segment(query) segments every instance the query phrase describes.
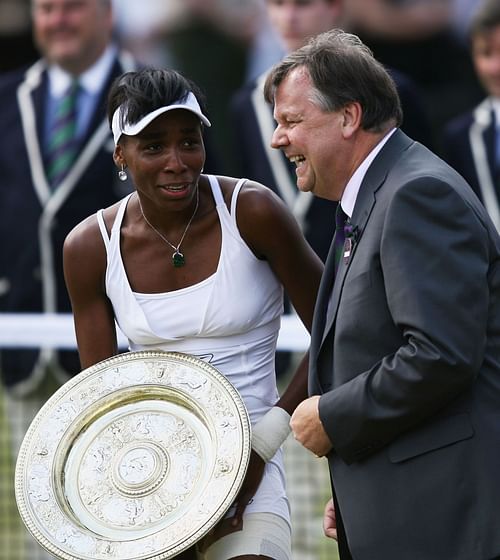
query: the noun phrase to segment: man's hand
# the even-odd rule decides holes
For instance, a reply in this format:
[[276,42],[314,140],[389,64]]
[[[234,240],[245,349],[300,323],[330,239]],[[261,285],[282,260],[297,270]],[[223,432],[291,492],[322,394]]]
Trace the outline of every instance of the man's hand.
[[290,425],[295,439],[317,456],[321,457],[327,454],[332,448],[332,444],[327,434],[324,429],[319,416],[319,396],[313,396],[300,403],[295,410],[291,418]]
[[323,526],[324,534],[328,537],[337,540],[337,530],[335,508],[334,509],[333,497],[327,503],[324,510]]

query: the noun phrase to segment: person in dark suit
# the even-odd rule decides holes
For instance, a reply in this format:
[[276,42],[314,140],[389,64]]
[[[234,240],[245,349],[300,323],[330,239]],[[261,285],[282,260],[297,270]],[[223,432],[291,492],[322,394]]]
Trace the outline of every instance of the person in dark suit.
[[[234,135],[238,140],[235,146],[235,157],[238,168],[236,174],[254,179],[268,186],[285,201],[299,223],[308,241],[321,259],[325,260],[334,230],[334,222],[330,219],[335,210],[335,204],[325,200],[316,199],[307,193],[299,193],[295,187],[294,172],[293,168],[282,154],[271,149],[270,142],[275,123],[272,114],[272,108],[263,98],[263,87],[268,70],[256,79],[244,84],[232,97],[230,107],[230,118]],[[270,25],[282,44],[285,52],[290,52],[301,46],[311,37],[334,26],[339,21],[341,1],[337,0],[266,0],[265,5]],[[320,222],[321,227],[313,227]]]
[[453,119],[444,127],[442,144],[444,159],[466,179],[483,202],[496,227],[500,232],[500,3],[496,0],[485,0],[475,14],[470,27],[470,37],[472,57],[476,73],[487,95],[477,106]]
[[298,190],[339,202],[338,222],[344,213],[344,226],[338,226],[325,267],[314,314],[309,360],[309,397],[297,407],[290,422],[295,438],[313,453],[328,458],[334,498],[325,509],[324,532],[338,538],[341,560],[490,560],[500,555],[500,487],[497,483],[500,461],[500,238],[485,209],[464,179],[441,159],[399,129],[402,116],[397,91],[388,73],[357,36],[336,29],[318,36],[306,46],[288,55],[269,75],[265,88],[266,100],[274,102],[277,125],[272,141],[296,166]]
[[[0,117],[8,134],[4,138],[0,152],[0,167],[2,171],[2,184],[0,192],[0,225],[3,241],[0,248],[0,310],[8,312],[70,312],[70,306],[62,274],[62,243],[69,230],[89,213],[120,198],[129,188],[119,181],[114,167],[109,159],[114,147],[105,116],[105,101],[110,83],[118,75],[136,66],[135,60],[111,43],[112,23],[111,2],[106,0],[88,0],[84,2],[72,2],[68,0],[36,0],[33,5],[33,19],[35,39],[43,57],[30,67],[3,75],[0,79]],[[74,77],[79,79],[76,156],[66,176],[56,185],[51,185],[46,164],[51,124],[58,99]],[[53,366],[54,372],[75,374],[80,369],[77,353],[22,349],[18,351],[2,350],[2,379],[12,391],[20,395],[41,381],[45,369]]]
[[[1,185],[0,194],[0,311],[12,313],[69,313],[71,309],[63,278],[62,263],[62,244],[67,233],[87,215],[120,199],[131,187],[119,180],[111,157],[114,147],[105,114],[107,90],[114,78],[137,65],[130,55],[120,51],[112,41],[112,0],[32,0],[33,34],[42,57],[30,67],[2,74],[0,78],[0,118],[4,131],[0,152]],[[3,407],[10,424],[10,437],[14,459],[27,427],[42,404],[62,382],[81,370],[77,352],[52,348],[1,348],[1,369],[5,402]],[[73,158],[66,174],[53,181],[49,175],[50,143],[51,128],[56,120],[58,102],[73,79],[78,79],[73,145]],[[16,543],[12,537],[3,549],[6,558],[15,557],[24,545],[28,560],[50,556],[29,544]]]
[[[235,159],[237,163],[236,175],[252,178],[268,186],[285,201],[297,220],[308,242],[321,259],[325,261],[335,228],[334,216],[336,203],[331,201],[314,197],[308,193],[298,192],[295,186],[295,169],[281,153],[271,149],[270,142],[275,124],[272,113],[272,106],[265,102],[263,95],[263,87],[268,71],[255,80],[246,84],[233,95],[230,107],[230,118],[235,137]],[[270,23],[287,52],[291,52],[303,45],[313,36],[339,25],[342,21],[345,0],[266,0],[265,4]],[[414,83],[402,73],[394,70],[394,76],[397,81],[404,107],[404,128],[418,140],[430,145],[431,138],[430,127]],[[276,357],[277,371],[280,376],[287,371],[291,358],[289,353],[279,350]],[[286,301],[286,312],[293,312]]]
[[[262,76],[244,85],[233,96],[230,107],[231,124],[237,138],[235,158],[238,166],[237,174],[254,179],[267,185],[284,199],[301,226],[308,241],[321,259],[325,261],[334,231],[334,221],[335,203],[314,197],[307,193],[296,192],[294,169],[282,154],[272,149],[270,143],[275,124],[272,114],[272,107],[262,98],[263,87],[268,70]],[[304,45],[311,37],[340,25],[342,21],[345,0],[266,0],[265,4],[271,27],[276,33],[286,52],[290,52]],[[398,86],[404,109],[404,129],[417,140],[429,146],[431,141],[430,126],[418,94],[418,89],[411,79],[402,72],[391,70]]]

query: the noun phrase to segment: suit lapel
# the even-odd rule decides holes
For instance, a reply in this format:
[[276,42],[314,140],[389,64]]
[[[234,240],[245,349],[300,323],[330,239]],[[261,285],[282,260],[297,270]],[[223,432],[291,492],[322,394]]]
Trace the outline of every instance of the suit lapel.
[[334,279],[335,257],[335,251],[333,241],[330,247],[321,281],[313,317],[313,323],[311,333],[311,341],[310,354],[315,355],[318,353],[322,340],[325,329],[326,316],[329,301],[331,296]]
[[[86,138],[81,147],[80,153],[71,169],[56,191],[51,192],[44,168],[41,145],[41,122],[37,121],[36,115],[41,113],[40,108],[44,102],[43,93],[47,91],[46,81],[47,79],[46,66],[43,61],[39,61],[28,70],[25,81],[21,84],[18,90],[18,100],[33,183],[34,187],[43,209],[45,222],[49,223],[71,193],[95,156],[110,136],[108,121],[102,114],[102,107],[110,84],[113,78],[123,72],[134,68],[133,60],[127,54],[115,61],[107,83],[102,89],[101,98],[97,104],[91,121],[90,130],[94,129]],[[37,125],[37,134],[33,136],[30,132],[35,121]]]
[[403,132],[397,130],[382,149],[370,166],[363,180],[357,196],[353,213],[351,223],[356,232],[355,238],[348,261],[341,260],[336,277],[333,282],[333,268],[329,271],[330,279],[325,279],[326,269],[323,276],[325,283],[329,281],[333,288],[330,299],[325,299],[323,304],[327,312],[320,344],[318,349],[318,353],[335,322],[339,304],[347,273],[355,257],[357,248],[366,229],[368,220],[376,202],[376,194],[386,179],[388,171],[401,151],[409,146],[412,142]]
[[[82,146],[80,153],[71,170],[48,201],[44,209],[44,213],[47,220],[52,220],[60,208],[71,194],[80,179],[90,165],[96,155],[108,141],[114,146],[106,116],[103,116],[100,103],[104,103],[110,85],[113,79],[125,71],[134,69],[132,58],[125,56],[116,60],[113,65],[109,75],[107,83],[103,86],[101,94],[101,100],[96,106],[93,118],[94,130]],[[110,149],[110,159],[111,157],[112,149]],[[131,66],[126,66],[126,64],[131,64]]]
[[333,290],[327,306],[327,312],[325,324],[325,328],[323,333],[322,344],[334,324],[346,275],[355,256],[357,248],[364,230],[375,201],[374,190],[381,185],[364,180],[359,193],[351,222],[357,233],[351,249],[350,255],[347,262],[342,257],[339,265],[337,275],[333,282]]
[[318,357],[323,340],[324,327],[326,319],[326,314],[334,280],[335,256],[335,249],[332,241],[330,247],[320,285],[313,316],[313,322],[311,332],[309,355],[309,364],[308,391],[310,395],[323,393],[317,366]]
[[[44,97],[47,87],[42,87],[47,78],[46,66],[43,61],[38,61],[27,71],[25,80],[20,84],[17,94],[24,136],[34,188],[42,209],[38,227],[39,237],[41,268],[43,279],[43,310],[49,312],[57,312],[57,288],[54,273],[54,262],[57,257],[53,252],[52,229],[56,215],[59,210],[73,191],[84,173],[106,141],[110,137],[109,124],[97,106],[96,111],[100,122],[95,132],[89,137],[70,171],[56,190],[51,192],[46,176],[42,157],[40,123],[36,121],[36,113],[35,106],[43,109]],[[132,66],[120,66],[116,62],[112,74],[117,76],[124,70],[132,69]],[[39,132],[35,135],[30,132],[36,125]]]
[[[493,137],[495,125],[492,108],[491,99],[487,98],[474,110],[474,121],[471,126],[469,132],[469,140],[479,186],[483,203],[487,210],[498,231],[500,231],[500,208],[496,192],[494,179],[495,159],[495,155],[493,149],[495,145],[495,141]],[[489,145],[492,149],[487,149]]]
[[[43,91],[47,89],[46,84],[46,66],[44,62],[40,60],[27,70],[25,79],[20,85],[17,92],[17,96],[23,131],[25,144],[27,150],[32,179],[35,190],[42,206],[44,206],[50,195],[50,190],[44,169],[41,146],[41,139],[43,135],[41,129],[41,120],[36,116],[42,114],[43,95]],[[38,133],[32,134],[34,128]]]

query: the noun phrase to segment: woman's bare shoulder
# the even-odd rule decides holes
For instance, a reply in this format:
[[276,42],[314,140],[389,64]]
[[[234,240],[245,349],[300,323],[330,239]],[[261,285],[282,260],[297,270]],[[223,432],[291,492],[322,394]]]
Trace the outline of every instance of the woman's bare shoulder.
[[281,199],[269,188],[263,184],[253,180],[247,179],[242,179],[228,176],[217,176],[218,181],[222,191],[225,200],[229,207],[236,185],[239,181],[244,180],[243,184],[238,195],[239,207],[243,206],[250,210],[255,205],[268,205],[271,203],[281,203]]
[[[83,220],[72,229],[67,236],[64,243],[64,248],[65,252],[75,253],[89,253],[95,250],[97,244],[102,247],[102,236],[99,225],[96,212]],[[116,215],[120,203],[115,204],[103,210],[103,217],[107,232],[109,237],[111,231],[111,227]]]

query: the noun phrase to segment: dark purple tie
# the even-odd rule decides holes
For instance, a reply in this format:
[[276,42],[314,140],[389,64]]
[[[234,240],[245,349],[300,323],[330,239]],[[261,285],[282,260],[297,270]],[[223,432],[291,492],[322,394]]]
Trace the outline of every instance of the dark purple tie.
[[339,202],[337,206],[335,217],[336,227],[333,241],[334,245],[335,255],[335,276],[337,273],[338,267],[344,251],[345,237],[345,225],[348,217],[343,211]]

